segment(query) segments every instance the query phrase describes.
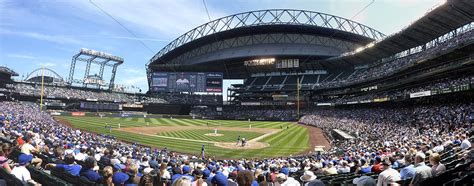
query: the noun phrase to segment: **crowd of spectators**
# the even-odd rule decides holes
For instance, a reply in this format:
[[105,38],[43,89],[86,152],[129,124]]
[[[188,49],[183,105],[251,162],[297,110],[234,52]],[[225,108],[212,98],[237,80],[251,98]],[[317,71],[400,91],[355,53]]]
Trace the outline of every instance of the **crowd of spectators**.
[[461,43],[472,40],[474,39],[474,30],[470,30],[460,34],[455,37],[439,43],[435,46],[426,49],[419,52],[408,55],[400,58],[396,58],[390,61],[381,62],[372,66],[365,70],[359,70],[347,78],[343,79],[339,79],[334,81],[328,81],[319,83],[315,88],[338,87],[353,84],[373,79],[384,77],[394,73],[414,64],[424,59],[427,59],[456,47]]
[[329,99],[320,96],[318,97],[314,97],[313,100],[317,102],[332,103],[341,104],[351,102],[359,102],[369,100],[388,98],[388,100],[406,99],[410,97],[410,94],[425,91],[441,91],[447,89],[453,89],[458,88],[465,85],[474,84],[474,76],[467,76],[465,77],[455,78],[453,79],[449,78],[441,79],[421,86],[413,87],[415,88],[398,89],[387,91],[373,91],[373,93],[369,92],[354,96],[355,95],[346,95],[336,98]]
[[[375,183],[375,179],[384,184],[406,179],[415,184],[435,175],[439,175],[452,164],[445,164],[446,151],[463,158],[456,159],[458,166],[473,168],[472,162],[473,154],[468,154],[471,147],[468,130],[470,119],[469,115],[474,109],[473,103],[390,109],[369,109],[316,111],[302,118],[299,122],[329,130],[337,128],[357,137],[352,141],[334,141],[333,146],[329,152],[321,154],[283,158],[271,158],[259,160],[218,160],[174,153],[164,149],[157,149],[136,144],[124,143],[106,135],[89,133],[60,124],[45,112],[39,110],[38,106],[30,103],[12,102],[0,102],[1,144],[0,160],[2,169],[24,182],[39,183],[45,180],[35,180],[31,174],[38,171],[57,175],[59,171],[70,176],[76,176],[92,183],[101,183],[107,185],[133,184],[138,185],[174,185],[178,186],[199,185],[216,185],[220,186],[235,185],[301,185],[323,185],[326,178],[333,178],[338,175],[345,175],[344,179],[351,179],[356,184]],[[424,164],[426,158],[429,157],[429,163]],[[262,110],[262,114],[271,112]]]
[[180,104],[199,105],[222,105],[222,95],[214,94],[215,95],[198,94],[194,94],[174,93],[166,93],[168,94],[160,95],[160,97],[161,97],[169,103],[174,104]]
[[[44,97],[51,98],[71,99],[82,100],[94,100],[112,102],[125,102],[127,103],[140,102],[137,95],[131,94],[127,94],[116,92],[111,92],[99,90],[85,90],[71,87],[51,86],[44,86]],[[11,90],[21,95],[32,96],[41,96],[41,89],[40,85],[28,84],[17,83],[11,85]],[[166,101],[160,98],[152,97],[147,97],[146,101],[156,103],[166,103]]]
[[220,116],[225,118],[234,119],[254,119],[258,118],[263,120],[266,119],[289,120],[294,120],[298,117],[295,109],[272,109],[252,108],[248,106],[241,106],[239,107],[235,106],[230,107],[224,107],[222,111],[218,111],[213,107],[208,107],[204,108],[200,107],[194,107],[191,112],[191,115],[208,118],[212,118],[216,116]]

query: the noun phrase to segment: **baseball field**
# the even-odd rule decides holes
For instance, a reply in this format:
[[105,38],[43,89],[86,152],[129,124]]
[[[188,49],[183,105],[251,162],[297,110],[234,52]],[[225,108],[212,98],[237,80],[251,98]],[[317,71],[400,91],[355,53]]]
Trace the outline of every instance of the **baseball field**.
[[[287,156],[301,154],[310,149],[310,136],[307,128],[291,122],[242,121],[220,120],[185,119],[153,118],[87,117],[59,116],[55,118],[73,127],[95,133],[110,134],[123,141],[134,142],[160,148],[166,147],[170,150],[199,156],[201,151],[201,147],[204,143],[206,151],[206,156],[211,157],[213,156],[221,158],[262,158],[282,156]],[[241,141],[245,137],[246,145],[237,144],[237,140],[240,136]]]

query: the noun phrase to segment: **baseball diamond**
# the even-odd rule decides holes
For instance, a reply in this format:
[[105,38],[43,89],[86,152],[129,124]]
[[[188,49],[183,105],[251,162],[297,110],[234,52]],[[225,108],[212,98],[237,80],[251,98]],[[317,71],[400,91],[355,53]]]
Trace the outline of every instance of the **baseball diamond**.
[[[114,136],[123,141],[131,141],[160,148],[166,147],[171,150],[195,155],[199,155],[201,146],[206,145],[207,156],[213,156],[223,158],[239,158],[243,157],[252,158],[257,158],[295,155],[304,153],[310,150],[310,136],[307,128],[295,124],[291,122],[251,121],[252,128],[249,129],[249,121],[221,120],[185,119],[151,118],[87,117],[59,116],[57,119],[69,122],[75,128],[102,134],[108,134]],[[235,143],[238,136],[247,138],[251,147],[243,149],[216,142],[222,142]],[[205,133],[212,133],[215,127],[219,133],[224,136],[206,136]],[[112,126],[112,133],[105,127],[105,123]],[[253,147],[253,142],[260,142],[257,148]],[[258,141],[251,140],[258,138]],[[284,125],[283,129],[279,129]]]

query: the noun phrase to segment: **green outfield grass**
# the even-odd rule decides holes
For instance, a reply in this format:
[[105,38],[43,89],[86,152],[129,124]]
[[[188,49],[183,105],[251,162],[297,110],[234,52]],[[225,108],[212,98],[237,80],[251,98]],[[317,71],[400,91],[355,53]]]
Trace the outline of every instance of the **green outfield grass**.
[[[284,129],[262,139],[259,141],[267,143],[271,146],[261,149],[246,150],[238,149],[234,150],[217,147],[212,143],[205,143],[207,156],[214,156],[222,158],[259,158],[295,155],[303,152],[309,149],[309,135],[307,129],[291,122],[277,122],[255,121],[250,122],[246,121],[222,120],[184,119],[154,118],[131,118],[109,117],[99,118],[101,117],[84,117],[60,116],[56,118],[68,120],[73,127],[97,133],[103,133],[112,135],[122,140],[126,141],[135,142],[161,148],[166,147],[171,150],[184,153],[199,155],[202,143],[193,141],[176,139],[171,139],[168,137],[178,138],[195,139],[207,141],[234,142],[239,134],[248,138],[254,138],[263,135],[262,133],[253,132],[231,131],[225,131],[221,130],[217,133],[226,133],[221,140],[217,140],[217,136],[210,139],[203,135],[195,135],[198,134],[213,133],[212,128],[210,131],[202,130],[202,127],[212,126],[248,128],[250,123],[253,128],[261,128],[278,129],[282,128]],[[174,126],[189,127],[189,130],[179,131],[179,133],[166,132],[154,136],[141,135],[136,133],[113,130],[111,133],[104,127],[106,122],[115,129],[120,124],[121,128],[130,127],[145,127]],[[194,129],[194,132],[188,133],[193,130],[193,127],[201,127],[201,129]],[[168,136],[163,138],[159,135]],[[289,125],[289,129],[285,128]],[[224,137],[231,136],[227,138]]]
[[200,140],[206,141],[225,142],[235,142],[239,135],[241,138],[245,138],[249,140],[250,140],[257,137],[262,135],[262,133],[238,131],[232,131],[218,130],[218,134],[223,134],[223,136],[207,136],[204,134],[213,133],[214,133],[214,130],[201,130],[197,129],[195,130],[191,129],[189,130],[177,131],[161,132],[157,134],[161,136],[166,136],[178,138],[182,138]]

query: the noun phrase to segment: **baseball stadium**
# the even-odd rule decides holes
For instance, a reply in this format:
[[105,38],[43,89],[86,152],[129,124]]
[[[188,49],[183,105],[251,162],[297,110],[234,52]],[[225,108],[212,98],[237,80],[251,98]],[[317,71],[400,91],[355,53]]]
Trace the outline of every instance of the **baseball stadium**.
[[[116,18],[101,2],[88,1],[94,11],[111,19],[112,23],[133,36],[126,38],[153,52],[143,61],[127,61],[130,51],[117,50],[112,46],[96,50],[83,41],[67,39],[66,35],[58,35],[62,41],[82,45],[69,53],[66,65],[42,65],[21,76],[26,66],[12,67],[0,66],[0,185],[87,185],[230,186],[299,186],[328,185],[332,186],[371,185],[473,185],[474,177],[474,104],[474,2],[465,0],[445,0],[392,34],[387,35],[354,19],[312,10],[290,9],[265,9],[246,11],[211,19],[207,4],[202,0],[209,21],[200,22],[199,26],[175,35],[157,50],[150,49],[147,39],[138,38],[124,17]],[[6,44],[14,37],[35,37],[50,41],[54,39],[39,34],[12,32],[0,23],[0,35]],[[129,63],[140,63],[143,73],[135,74]],[[121,84],[131,81],[136,75],[145,86]],[[27,59],[34,58],[6,52],[5,56]],[[124,52],[110,54],[110,50]],[[7,3],[2,9],[16,3]],[[100,44],[112,45],[116,42]]]

